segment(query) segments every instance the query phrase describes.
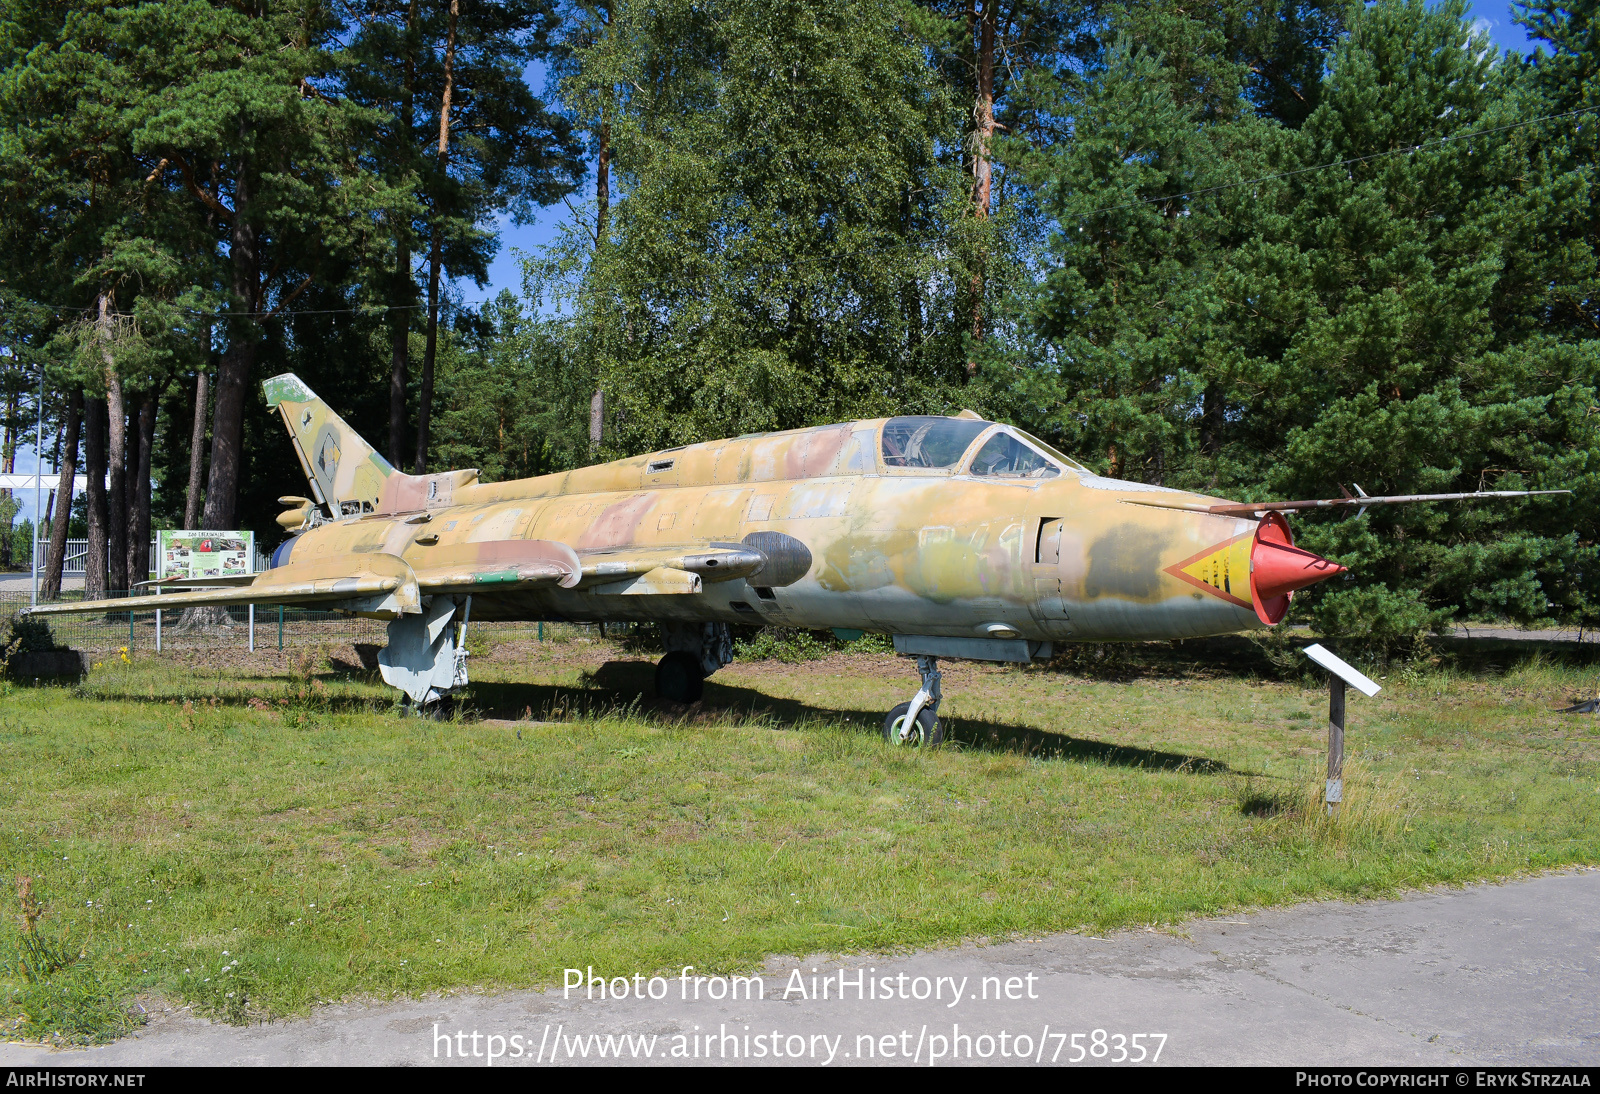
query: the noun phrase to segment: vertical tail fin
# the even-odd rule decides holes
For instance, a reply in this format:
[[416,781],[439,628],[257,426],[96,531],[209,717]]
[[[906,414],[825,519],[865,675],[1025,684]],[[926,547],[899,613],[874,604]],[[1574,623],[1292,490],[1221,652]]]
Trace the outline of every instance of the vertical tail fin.
[[455,491],[477,484],[477,470],[455,470],[417,477],[397,471],[294,374],[283,374],[264,381],[263,390],[268,406],[277,409],[287,426],[295,452],[310,483],[314,499],[333,520],[373,512],[388,513],[412,512],[454,504]]
[[386,481],[396,474],[396,470],[293,373],[273,377],[262,384],[268,407],[277,408],[287,427],[296,455],[309,481],[314,498],[333,519],[381,510]]

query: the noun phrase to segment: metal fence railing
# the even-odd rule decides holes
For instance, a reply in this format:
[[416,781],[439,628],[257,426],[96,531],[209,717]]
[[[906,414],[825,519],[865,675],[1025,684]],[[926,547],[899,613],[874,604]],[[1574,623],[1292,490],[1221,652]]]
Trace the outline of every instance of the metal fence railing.
[[[58,645],[86,651],[97,651],[214,648],[257,649],[321,643],[386,642],[386,623],[333,611],[320,611],[288,606],[190,608],[168,611],[110,612],[49,618],[46,622]],[[30,604],[29,593],[0,593],[0,642],[5,641],[17,612]],[[82,593],[64,592],[62,600],[82,599]],[[107,600],[127,596],[126,591],[106,594]]]

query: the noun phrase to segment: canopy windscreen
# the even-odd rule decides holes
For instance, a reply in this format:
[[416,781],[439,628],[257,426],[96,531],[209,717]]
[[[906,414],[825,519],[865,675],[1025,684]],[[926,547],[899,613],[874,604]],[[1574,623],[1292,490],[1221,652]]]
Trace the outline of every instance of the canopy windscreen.
[[973,459],[970,471],[974,476],[994,476],[1028,478],[1047,478],[1059,476],[1060,472],[1053,462],[1027,444],[1004,432],[997,432],[982,446]]

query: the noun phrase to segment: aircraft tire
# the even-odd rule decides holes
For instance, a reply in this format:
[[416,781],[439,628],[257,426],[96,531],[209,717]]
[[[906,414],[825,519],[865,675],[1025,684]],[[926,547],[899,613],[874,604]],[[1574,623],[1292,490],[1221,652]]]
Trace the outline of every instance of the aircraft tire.
[[698,658],[684,651],[674,651],[666,654],[658,664],[655,676],[656,695],[660,698],[686,704],[697,702],[702,698],[705,678],[703,669]]
[[903,702],[894,707],[884,719],[883,732],[886,742],[892,746],[920,747],[925,745],[934,746],[943,742],[943,728],[932,712],[925,707],[919,712],[917,720],[918,726],[904,741],[899,736],[901,726],[910,707],[910,702]]

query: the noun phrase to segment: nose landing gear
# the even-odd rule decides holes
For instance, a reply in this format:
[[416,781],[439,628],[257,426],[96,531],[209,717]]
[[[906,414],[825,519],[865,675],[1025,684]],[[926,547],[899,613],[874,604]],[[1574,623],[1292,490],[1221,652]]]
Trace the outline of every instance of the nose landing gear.
[[888,744],[915,747],[939,745],[943,739],[943,728],[937,717],[938,708],[942,698],[940,687],[942,676],[938,669],[937,658],[930,656],[917,656],[917,665],[922,681],[922,686],[910,702],[899,704],[888,713],[883,724],[884,737]]

